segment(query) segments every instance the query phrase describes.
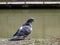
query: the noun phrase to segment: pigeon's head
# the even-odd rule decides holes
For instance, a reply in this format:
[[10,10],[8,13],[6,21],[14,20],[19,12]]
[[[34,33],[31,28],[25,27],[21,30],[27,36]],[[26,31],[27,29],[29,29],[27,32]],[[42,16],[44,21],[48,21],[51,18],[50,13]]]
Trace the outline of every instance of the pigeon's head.
[[25,24],[22,26],[26,25],[30,25],[30,27],[33,21],[34,23],[34,18],[29,18]]
[[32,23],[34,20],[34,18],[31,18],[27,20],[27,23]]

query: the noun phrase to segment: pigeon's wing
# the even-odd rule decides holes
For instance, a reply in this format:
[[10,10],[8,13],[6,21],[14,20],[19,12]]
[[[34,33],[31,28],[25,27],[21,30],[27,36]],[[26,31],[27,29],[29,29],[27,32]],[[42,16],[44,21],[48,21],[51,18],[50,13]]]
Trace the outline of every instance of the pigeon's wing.
[[31,32],[31,27],[27,26],[23,26],[19,28],[17,32],[13,35],[12,40],[21,39],[25,39],[25,37],[27,37]]
[[29,26],[23,26],[22,30],[20,30],[20,33],[24,33],[24,35],[29,35],[31,32],[31,27]]
[[19,27],[19,28],[13,36],[19,36],[20,32],[23,28],[23,26]]
[[21,26],[13,36],[20,36],[27,35],[31,33],[31,27],[29,26]]
[[11,40],[17,40],[18,38],[18,41],[23,34],[23,32],[19,32],[23,29],[22,27],[22,25],[16,32],[13,36]]

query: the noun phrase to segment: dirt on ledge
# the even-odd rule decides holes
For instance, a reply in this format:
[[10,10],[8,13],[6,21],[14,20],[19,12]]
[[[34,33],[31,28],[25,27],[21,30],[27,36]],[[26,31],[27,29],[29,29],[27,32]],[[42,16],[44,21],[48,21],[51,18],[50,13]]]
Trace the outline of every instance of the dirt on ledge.
[[60,41],[53,39],[28,39],[16,41],[9,41],[9,39],[0,39],[0,45],[60,45]]

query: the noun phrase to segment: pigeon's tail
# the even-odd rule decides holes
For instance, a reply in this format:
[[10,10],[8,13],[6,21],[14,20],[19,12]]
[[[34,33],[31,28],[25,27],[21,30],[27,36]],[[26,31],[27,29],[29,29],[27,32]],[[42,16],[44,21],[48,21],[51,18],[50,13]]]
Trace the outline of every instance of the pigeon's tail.
[[22,40],[26,39],[22,36],[15,36],[11,38],[10,41],[16,41]]

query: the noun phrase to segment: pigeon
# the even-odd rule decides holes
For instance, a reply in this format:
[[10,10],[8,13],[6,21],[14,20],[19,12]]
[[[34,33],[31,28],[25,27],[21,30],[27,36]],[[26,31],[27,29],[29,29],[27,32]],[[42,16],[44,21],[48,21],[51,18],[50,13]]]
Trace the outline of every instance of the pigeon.
[[32,22],[34,22],[34,18],[29,18],[26,22],[26,23],[19,27],[17,31],[13,36],[11,40],[24,40],[32,31]]

